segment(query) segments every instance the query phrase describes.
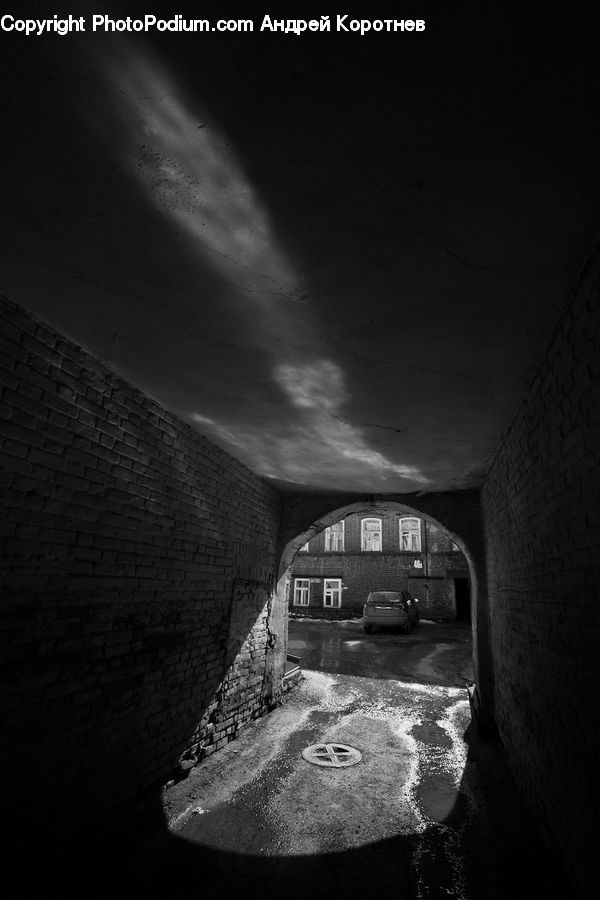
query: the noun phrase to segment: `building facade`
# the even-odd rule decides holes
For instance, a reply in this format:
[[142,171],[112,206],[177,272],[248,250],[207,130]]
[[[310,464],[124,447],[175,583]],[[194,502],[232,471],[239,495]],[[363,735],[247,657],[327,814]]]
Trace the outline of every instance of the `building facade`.
[[297,554],[292,569],[289,602],[290,616],[342,619],[362,616],[363,605],[370,591],[407,589],[418,599],[421,617],[441,621],[470,618],[470,589],[468,563],[462,552],[442,530],[413,515],[378,510],[374,515],[354,514],[327,528],[308,542]]

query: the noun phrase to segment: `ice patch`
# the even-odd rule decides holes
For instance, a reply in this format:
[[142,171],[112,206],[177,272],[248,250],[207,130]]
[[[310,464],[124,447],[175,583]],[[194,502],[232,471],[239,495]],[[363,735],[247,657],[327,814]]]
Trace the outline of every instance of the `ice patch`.
[[447,756],[448,769],[457,788],[460,784],[466,763],[468,749],[464,737],[464,733],[470,721],[470,710],[469,703],[467,699],[457,701],[447,709],[444,716],[435,723],[444,730],[452,743],[452,747]]
[[297,616],[292,616],[289,621],[292,622],[297,621],[305,623],[326,623],[331,625],[340,624],[353,624],[362,625],[362,618],[356,618],[340,620],[336,619],[328,619],[311,617]]

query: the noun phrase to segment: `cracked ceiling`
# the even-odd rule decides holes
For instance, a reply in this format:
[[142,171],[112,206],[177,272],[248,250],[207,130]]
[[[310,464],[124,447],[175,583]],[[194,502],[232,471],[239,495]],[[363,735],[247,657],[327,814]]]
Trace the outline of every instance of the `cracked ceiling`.
[[516,408],[595,239],[600,196],[597,126],[598,76],[580,25],[528,23],[465,4],[429,19],[425,34],[371,35],[193,34],[48,36],[37,39],[3,35],[2,75],[5,92],[2,150],[4,163],[1,291],[50,323],[262,475],[281,485],[375,492],[447,489],[476,485]]

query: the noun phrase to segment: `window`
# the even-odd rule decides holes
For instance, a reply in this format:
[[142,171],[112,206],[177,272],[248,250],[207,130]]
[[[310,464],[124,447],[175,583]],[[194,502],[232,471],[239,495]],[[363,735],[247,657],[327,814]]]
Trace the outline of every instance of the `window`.
[[300,548],[299,552],[309,552],[309,543],[308,541]]
[[310,579],[296,578],[294,581],[294,605],[301,606],[309,606],[310,588]]
[[361,550],[366,552],[377,551],[381,551],[382,547],[382,542],[381,519],[370,518],[361,520]]
[[417,518],[403,518],[399,520],[400,546],[400,550],[404,551],[421,552],[421,535],[420,520]]
[[326,528],[325,533],[325,551],[332,552],[344,552],[344,521],[342,521]]
[[342,583],[341,579],[324,579],[324,584],[323,603],[324,607],[335,608],[341,608]]

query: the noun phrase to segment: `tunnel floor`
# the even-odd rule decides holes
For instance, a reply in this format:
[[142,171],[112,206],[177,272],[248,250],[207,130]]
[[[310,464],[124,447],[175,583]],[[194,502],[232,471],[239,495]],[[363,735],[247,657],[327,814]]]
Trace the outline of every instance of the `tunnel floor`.
[[[466,690],[459,688],[307,671],[300,684],[273,713],[247,727],[237,739],[192,771],[186,780],[166,789],[163,800],[169,831],[137,856],[130,869],[139,896],[156,898],[211,898],[266,893],[287,898],[346,898],[374,892],[381,898],[458,898],[464,900],[505,900],[575,896],[553,860],[549,858],[507,771],[499,744],[482,740],[471,720]],[[361,751],[361,762],[347,768],[322,768],[303,760],[302,749],[318,743],[345,744]]]

